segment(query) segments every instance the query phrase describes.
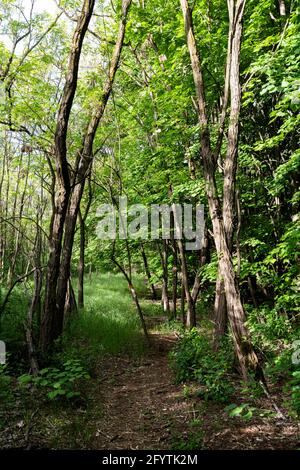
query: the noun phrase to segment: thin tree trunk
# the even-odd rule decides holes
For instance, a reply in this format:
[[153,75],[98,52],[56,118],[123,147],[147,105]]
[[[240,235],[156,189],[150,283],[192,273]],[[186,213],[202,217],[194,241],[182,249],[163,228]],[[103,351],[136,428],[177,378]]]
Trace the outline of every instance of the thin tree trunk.
[[80,250],[78,270],[78,306],[81,310],[84,306],[84,276],[85,256],[85,242],[86,244],[85,235],[85,223],[81,214],[81,211],[79,211],[79,215],[80,237]]
[[34,345],[33,336],[33,318],[34,314],[38,312],[42,287],[42,276],[41,261],[42,239],[42,235],[40,227],[40,219],[38,213],[37,220],[37,230],[34,251],[34,262],[35,266],[34,277],[34,291],[29,309],[27,315],[27,321],[25,327],[26,339],[31,373],[34,375],[37,375],[39,368]]
[[[28,160],[25,179],[24,186],[19,204],[19,210],[18,214],[19,224],[19,230],[16,230],[14,238],[15,240],[15,248],[10,266],[9,275],[9,280],[8,285],[10,286],[12,282],[15,271],[16,265],[20,250],[22,242],[22,234],[21,230],[22,220],[24,208],[24,204],[27,188],[30,165],[31,159],[29,153]],[[16,216],[16,212],[14,207],[14,211],[13,218],[17,217]],[[19,173],[18,176],[19,179]],[[19,183],[18,186],[19,189]],[[16,197],[17,199],[17,194]]]
[[185,308],[185,290],[182,281],[182,273],[180,273],[181,283],[181,302],[180,306],[181,314],[182,323],[185,328],[186,325]]
[[215,291],[214,313],[215,333],[215,345],[217,349],[219,342],[226,332],[227,326],[227,311],[226,298],[224,284],[220,268],[219,268]]
[[172,272],[173,270],[172,289],[172,315],[175,320],[176,320],[177,314],[177,298],[178,278],[178,260],[177,245],[175,240],[173,238],[173,267]]
[[162,269],[163,273],[162,291],[162,295],[161,302],[162,300],[163,311],[168,315],[166,316],[170,317],[170,307],[168,291],[168,251],[167,244],[166,240],[163,240],[163,248],[162,250],[159,241],[157,244],[159,251],[161,262]]
[[279,11],[281,16],[286,16],[286,8],[285,1],[283,0],[279,0]]
[[[203,246],[202,247],[200,251],[199,269],[201,270],[202,267],[208,262],[209,252],[209,241],[207,229],[205,229],[204,240]],[[194,304],[194,305],[196,309],[196,303],[200,292],[201,286],[201,274],[198,272],[195,277],[193,287],[191,293],[192,300]]]
[[[186,325],[188,328],[192,328],[196,326],[196,320],[195,305],[192,298],[189,286],[188,272],[185,249],[182,239],[178,239],[177,242],[180,257],[181,269],[181,278],[182,284],[184,288],[187,305],[186,321]],[[172,211],[174,222],[175,229],[179,231],[180,227],[177,218],[177,212],[174,206]]]
[[184,246],[182,240],[177,240],[180,257],[181,267],[182,280],[182,284],[184,289],[187,305],[186,320],[186,324],[187,328],[192,328],[196,326],[196,320],[195,305],[192,299],[189,286],[188,275],[187,265],[185,251]]
[[146,324],[142,310],[139,303],[138,296],[132,281],[131,274],[128,274],[124,268],[122,266],[116,259],[114,255],[115,247],[115,242],[113,246],[113,251],[111,259],[113,261],[124,276],[128,284],[128,287],[130,291],[131,295],[136,307],[141,323],[142,327],[147,343],[150,344],[150,340]]
[[157,297],[155,287],[151,279],[151,273],[149,267],[147,258],[144,247],[143,243],[140,244],[141,249],[141,253],[143,261],[145,271],[148,281],[149,286],[151,291],[152,299],[153,300],[157,300]]

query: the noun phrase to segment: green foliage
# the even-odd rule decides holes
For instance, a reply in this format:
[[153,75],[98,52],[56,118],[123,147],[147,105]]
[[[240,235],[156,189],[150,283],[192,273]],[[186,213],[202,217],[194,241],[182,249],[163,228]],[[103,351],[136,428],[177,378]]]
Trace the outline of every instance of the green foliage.
[[225,409],[225,410],[229,415],[231,417],[238,417],[244,420],[250,420],[258,416],[261,417],[274,417],[275,413],[271,410],[258,409],[257,407],[253,406],[248,403],[243,403],[239,405],[233,404],[228,405]]
[[8,374],[7,369],[7,365],[4,365],[0,364],[0,403],[6,404],[6,405],[11,402],[13,397],[12,390],[12,379],[10,375]]
[[203,443],[204,433],[202,429],[202,418],[195,418],[188,423],[189,428],[186,436],[176,434],[172,436],[172,441],[171,446],[172,450],[183,450],[187,451],[192,450],[199,450],[203,448]]
[[292,372],[292,379],[290,380],[291,392],[291,396],[289,406],[290,404],[291,409],[295,412],[297,416],[300,416],[300,370],[299,370]]
[[287,340],[292,338],[292,333],[293,331],[292,326],[286,315],[278,313],[276,310],[266,306],[262,306],[258,308],[247,306],[247,324],[253,336],[253,340],[256,346],[263,350],[271,351],[275,351],[280,341],[284,339]]
[[179,383],[191,380],[197,381],[202,387],[199,392],[199,396],[203,397],[206,400],[212,400],[220,402],[227,402],[232,394],[234,390],[229,374],[232,368],[233,362],[233,356],[227,341],[223,343],[221,347],[218,351],[214,351],[210,340],[206,337],[200,335],[196,328],[185,334],[174,350],[170,354],[171,363],[175,376],[176,383]]
[[20,385],[33,385],[44,394],[50,400],[54,400],[64,398],[69,399],[73,399],[80,396],[80,393],[77,389],[78,385],[85,380],[88,380],[90,377],[88,373],[82,365],[80,360],[67,360],[62,366],[62,368],[51,367],[43,369],[39,372],[37,376],[33,376],[28,374],[24,374],[18,378]]

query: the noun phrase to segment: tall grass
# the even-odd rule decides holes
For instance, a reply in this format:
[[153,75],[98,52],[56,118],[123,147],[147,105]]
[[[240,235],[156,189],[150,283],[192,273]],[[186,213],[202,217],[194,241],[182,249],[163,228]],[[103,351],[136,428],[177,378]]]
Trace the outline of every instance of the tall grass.
[[[100,354],[123,354],[131,356],[138,356],[142,354],[145,347],[145,343],[139,319],[136,310],[129,293],[127,284],[122,275],[109,273],[103,273],[92,277],[91,281],[87,278],[85,281],[85,308],[77,313],[71,320],[64,337],[63,346],[65,355],[78,355],[78,351],[88,359],[90,355],[94,356]],[[142,283],[139,279],[138,282],[139,289],[143,288]]]

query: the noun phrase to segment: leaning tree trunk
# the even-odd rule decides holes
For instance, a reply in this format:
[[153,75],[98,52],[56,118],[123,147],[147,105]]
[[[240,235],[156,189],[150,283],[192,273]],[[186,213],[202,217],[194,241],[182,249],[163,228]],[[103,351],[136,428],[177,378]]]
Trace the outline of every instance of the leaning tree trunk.
[[[229,323],[232,331],[234,344],[242,375],[246,378],[248,368],[260,373],[258,360],[250,340],[249,333],[245,325],[245,313],[241,302],[240,293],[236,281],[231,251],[229,246],[223,218],[223,213],[218,195],[215,177],[216,169],[216,157],[212,151],[206,108],[205,93],[200,58],[198,54],[193,27],[191,11],[187,0],[180,0],[183,14],[188,45],[197,97],[198,110],[201,138],[201,153],[210,215],[213,226],[214,238],[218,255],[220,270],[224,282]],[[236,29],[236,50],[231,60],[232,74],[239,73],[239,52],[238,43],[241,39],[243,10],[244,10],[245,0],[232,1],[228,0],[230,22]],[[229,172],[235,162],[230,159],[237,154],[232,154],[232,149],[229,143],[227,155],[228,160],[225,174],[224,191],[229,183],[235,180],[235,174]],[[231,122],[233,135],[238,131],[238,120],[236,115],[236,122]],[[236,77],[231,76],[231,92],[236,83]]]
[[49,251],[45,296],[45,303],[41,325],[40,338],[41,350],[46,351],[50,345],[62,332],[62,327],[61,316],[58,311],[57,304],[57,285],[59,273],[63,234],[65,221],[70,194],[70,181],[67,157],[67,134],[70,115],[77,86],[79,64],[83,42],[92,14],[94,8],[95,0],[84,0],[82,9],[73,37],[70,55],[67,75],[57,119],[57,124],[55,134],[55,142],[56,182],[55,200],[50,228]]
[[93,145],[95,136],[106,107],[109,98],[111,94],[115,77],[119,63],[124,41],[128,12],[131,4],[131,0],[123,0],[122,7],[122,15],[119,27],[118,36],[110,64],[108,76],[98,103],[89,122],[84,138],[82,148],[79,152],[75,171],[76,179],[74,182],[74,187],[71,195],[65,220],[64,237],[61,260],[57,285],[56,304],[57,320],[59,328],[59,334],[62,332],[65,300],[68,280],[70,276],[70,268],[72,251],[77,218],[84,189],[87,176],[91,170],[93,159]]

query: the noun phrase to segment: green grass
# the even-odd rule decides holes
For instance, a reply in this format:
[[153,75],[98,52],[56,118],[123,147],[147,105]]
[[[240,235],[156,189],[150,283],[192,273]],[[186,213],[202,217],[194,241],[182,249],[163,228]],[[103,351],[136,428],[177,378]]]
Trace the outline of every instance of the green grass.
[[[92,354],[91,356],[107,354],[117,355],[122,353],[130,356],[140,356],[143,352],[145,347],[145,343],[141,328],[140,322],[129,292],[127,284],[122,275],[118,275],[110,273],[101,273],[90,281],[86,278],[85,285],[85,308],[75,315],[66,331],[63,342],[64,355],[68,356],[81,355],[87,358]],[[138,279],[137,286],[142,287],[141,280]]]

